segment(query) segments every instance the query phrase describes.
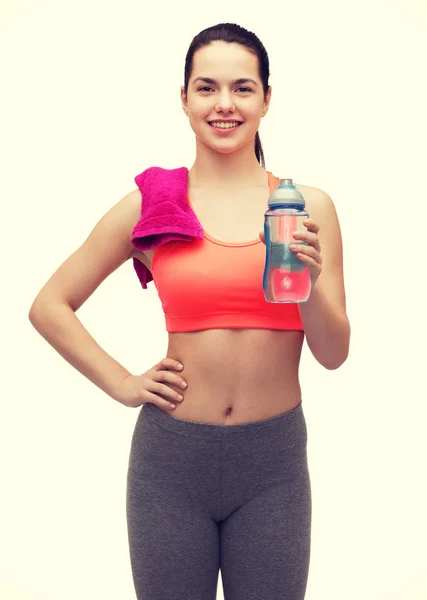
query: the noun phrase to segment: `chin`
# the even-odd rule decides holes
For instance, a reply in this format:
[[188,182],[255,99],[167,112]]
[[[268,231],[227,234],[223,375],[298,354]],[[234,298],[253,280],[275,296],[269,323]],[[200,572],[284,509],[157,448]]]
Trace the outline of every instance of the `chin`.
[[243,147],[246,145],[244,144],[231,144],[225,147],[224,145],[213,145],[207,141],[201,138],[199,138],[206,147],[215,152],[221,154],[230,154],[235,152],[239,150]]
[[247,138],[243,140],[241,139],[237,141],[231,139],[227,141],[225,137],[224,139],[219,138],[216,143],[212,138],[207,138],[207,136],[193,130],[198,140],[201,142],[207,147],[219,153],[224,154],[229,154],[233,152],[237,151],[241,149],[250,143],[254,143],[254,139],[257,131],[254,132],[253,136]]

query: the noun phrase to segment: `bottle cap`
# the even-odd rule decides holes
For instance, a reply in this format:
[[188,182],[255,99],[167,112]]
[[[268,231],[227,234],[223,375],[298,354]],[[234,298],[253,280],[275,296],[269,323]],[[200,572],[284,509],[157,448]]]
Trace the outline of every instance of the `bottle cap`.
[[305,208],[305,201],[301,193],[297,190],[295,186],[292,182],[292,179],[287,178],[285,179],[281,179],[279,185],[270,196],[268,200],[268,206],[283,205],[283,204]]

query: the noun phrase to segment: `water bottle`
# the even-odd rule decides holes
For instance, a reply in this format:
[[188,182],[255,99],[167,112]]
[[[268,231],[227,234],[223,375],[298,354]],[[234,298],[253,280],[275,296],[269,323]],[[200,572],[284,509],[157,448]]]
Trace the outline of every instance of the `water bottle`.
[[292,234],[296,230],[306,231],[303,221],[309,216],[305,209],[305,202],[302,195],[293,184],[291,179],[281,179],[279,185],[268,200],[269,209],[265,212],[264,225],[264,232],[266,244],[266,257],[263,281],[264,296],[266,301],[276,303],[302,303],[308,300],[311,290],[311,279],[308,266],[295,255],[297,254],[289,249],[290,244],[308,244],[294,238]]

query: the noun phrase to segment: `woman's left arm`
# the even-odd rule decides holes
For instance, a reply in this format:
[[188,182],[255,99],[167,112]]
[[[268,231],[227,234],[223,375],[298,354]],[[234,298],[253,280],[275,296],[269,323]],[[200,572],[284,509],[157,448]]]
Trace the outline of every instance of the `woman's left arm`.
[[310,216],[304,223],[308,230],[297,236],[297,240],[307,242],[307,246],[298,244],[294,250],[299,258],[309,266],[313,289],[307,302],[299,304],[299,311],[303,324],[308,345],[313,355],[320,364],[329,370],[336,369],[344,363],[348,356],[350,340],[350,324],[346,312],[346,301],[343,271],[343,251],[340,225],[333,201],[326,193],[315,187],[306,207]]

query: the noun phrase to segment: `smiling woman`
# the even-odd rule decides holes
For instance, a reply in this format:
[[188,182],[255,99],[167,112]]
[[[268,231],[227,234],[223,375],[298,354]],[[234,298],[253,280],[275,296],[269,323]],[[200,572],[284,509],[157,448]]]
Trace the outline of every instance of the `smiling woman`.
[[[303,600],[308,579],[311,526],[311,491],[307,457],[307,432],[298,373],[305,335],[312,354],[325,368],[335,369],[346,359],[350,332],[345,308],[340,227],[332,200],[322,191],[309,185],[295,184],[304,197],[310,218],[298,253],[308,266],[315,286],[306,305],[266,303],[262,288],[265,248],[261,231],[269,197],[281,180],[266,169],[259,131],[261,120],[267,115],[272,97],[267,51],[257,36],[237,24],[222,23],[203,30],[192,40],[185,59],[184,80],[180,90],[181,105],[195,138],[196,154],[192,169],[171,170],[176,177],[163,184],[164,168],[147,169],[134,178],[138,186],[102,217],[82,246],[57,270],[38,295],[29,313],[32,324],[66,360],[123,406],[140,408],[132,440],[127,481],[127,516],[131,563],[137,597],[153,600],[215,598],[220,567],[226,600],[275,600],[279,597]],[[111,273],[132,257],[141,284],[153,280],[164,311],[169,343],[164,358],[143,374],[131,374],[94,341],[74,313]],[[191,231],[170,222],[173,211],[178,211]],[[145,233],[136,236],[140,224]]]
[[[261,119],[267,114],[271,98],[268,56],[258,37],[236,25],[223,24],[207,29],[194,38],[187,54],[181,97],[183,110],[196,137],[196,159],[188,175],[187,201],[203,228],[204,240],[171,243],[145,253],[153,261],[152,274],[165,311],[169,341],[166,355],[184,364],[182,372],[188,385],[172,416],[154,403],[146,403],[140,414],[131,454],[128,487],[128,511],[132,560],[137,592],[153,599],[161,581],[172,597],[184,589],[186,598],[215,597],[220,564],[225,598],[229,600],[274,599],[287,593],[292,600],[304,599],[309,567],[311,519],[311,493],[306,451],[307,435],[298,370],[305,329],[296,305],[266,305],[260,279],[266,253],[261,238],[254,239],[262,225],[269,195],[280,181],[265,169],[264,156],[258,131]],[[188,514],[191,525],[185,533],[180,529],[180,542],[168,537],[164,558],[182,554],[182,546],[198,548],[186,556],[187,569],[148,568],[155,542],[148,542],[178,530],[176,519],[146,519],[151,496],[161,503],[177,497],[176,514]],[[149,466],[143,457],[149,446],[157,448],[160,459],[150,466],[163,476],[161,485],[150,487],[151,478],[136,473]],[[317,192],[308,186],[302,186],[308,207],[315,203]],[[196,494],[179,494],[183,489],[198,490]],[[220,472],[220,480],[205,474]],[[180,458],[178,467],[174,459],[177,454]]]

